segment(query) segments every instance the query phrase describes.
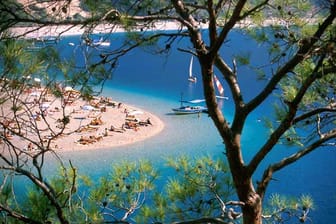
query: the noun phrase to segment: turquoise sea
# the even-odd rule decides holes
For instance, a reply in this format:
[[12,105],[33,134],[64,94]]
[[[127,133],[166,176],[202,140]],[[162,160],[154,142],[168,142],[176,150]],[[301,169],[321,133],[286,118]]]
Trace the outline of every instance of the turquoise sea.
[[[172,51],[167,55],[155,55],[143,49],[136,49],[122,59],[112,77],[105,85],[103,94],[111,97],[115,100],[127,103],[152,112],[161,118],[165,124],[165,129],[158,135],[144,141],[125,146],[108,149],[67,152],[61,154],[62,158],[72,160],[74,165],[78,167],[80,172],[97,179],[108,171],[113,163],[122,160],[137,160],[148,159],[161,168],[166,157],[171,156],[188,155],[192,157],[203,155],[210,155],[216,157],[223,157],[224,147],[218,134],[210,118],[205,114],[200,115],[177,116],[171,114],[171,108],[179,106],[180,97],[182,92],[184,100],[203,99],[201,81],[193,84],[188,82],[187,78],[188,74],[190,55],[177,51],[177,47],[186,47],[190,46],[189,40],[181,40],[172,45]],[[290,196],[298,196],[302,194],[310,194],[315,202],[315,208],[311,214],[314,223],[326,224],[336,222],[336,157],[335,150],[331,148],[323,148],[314,152],[298,162],[275,174],[274,179],[269,188],[268,194],[276,192]],[[274,99],[269,99],[261,108],[250,116],[243,133],[242,145],[244,149],[244,155],[247,162],[266,138],[268,131],[259,119],[271,116]],[[230,61],[235,54],[250,52],[252,62],[261,64],[269,58],[263,46],[258,44],[236,31],[230,37],[228,42],[222,50],[225,56]],[[238,67],[239,81],[246,99],[250,99],[255,94],[266,84],[262,81],[256,81],[255,77],[248,68]],[[64,56],[76,51],[75,47],[68,43],[80,44],[79,36],[70,36],[62,38],[58,46]],[[289,151],[283,146],[279,146],[266,160],[263,164],[264,168],[272,161],[278,160]],[[233,105],[229,91],[224,92],[230,99],[222,101],[222,109],[226,117],[230,120],[233,113]],[[117,33],[110,36],[111,47],[119,45],[122,33]],[[201,80],[199,66],[194,59],[194,72],[200,81]],[[55,168],[51,162],[47,168],[51,171]],[[254,176],[257,181],[261,175],[261,171]]]

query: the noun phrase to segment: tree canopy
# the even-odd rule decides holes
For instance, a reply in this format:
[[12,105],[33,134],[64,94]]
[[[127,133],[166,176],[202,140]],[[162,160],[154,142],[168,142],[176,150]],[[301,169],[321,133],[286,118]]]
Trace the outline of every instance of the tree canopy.
[[[164,1],[93,1],[89,0],[81,2],[71,1],[22,1],[20,3],[10,0],[0,2],[1,25],[0,30],[2,39],[19,38],[44,27],[63,26],[63,30],[56,34],[61,36],[64,31],[80,26],[85,28],[82,35],[84,40],[90,40],[90,35],[98,29],[104,26],[104,31],[111,34],[117,29],[121,28],[128,33],[123,45],[104,53],[98,61],[90,61],[78,72],[85,77],[82,83],[84,88],[91,77],[98,77],[98,81],[91,84],[103,82],[111,71],[117,68],[118,61],[124,55],[136,48],[157,45],[155,53],[167,53],[174,47],[174,43],[180,38],[189,38],[191,47],[178,50],[196,56],[201,67],[202,83],[209,114],[224,143],[223,150],[227,160],[237,196],[237,203],[241,209],[243,223],[262,223],[263,214],[262,205],[267,188],[274,174],[299,160],[311,152],[326,146],[334,148],[336,132],[335,125],[335,88],[336,28],[335,24],[336,10],[336,1],[274,1],[266,0],[249,2],[244,0],[232,1],[184,1],[180,0]],[[247,118],[268,99],[277,96],[275,117],[266,121],[271,133],[248,162],[243,156],[244,150],[248,150],[248,146],[241,146],[241,139]],[[252,65],[248,54],[241,54],[227,62],[220,51],[226,44],[229,34],[237,27],[268,48],[270,61],[261,65]],[[229,91],[232,96],[235,109],[233,121],[229,122],[220,109],[216,98],[214,80],[214,68],[220,72],[219,78],[226,81]],[[261,79],[266,83],[259,92],[252,96],[246,96],[239,82],[240,70],[243,66],[248,67],[255,80]],[[278,143],[284,143],[293,149],[284,157],[272,162],[263,172],[255,184],[253,176]],[[169,31],[155,30],[159,23],[174,22],[177,28]],[[53,197],[48,197],[58,211],[60,221],[66,223],[65,216],[61,214],[60,202],[52,201]],[[220,204],[222,195],[214,194],[224,213],[228,214],[224,203]],[[21,26],[31,28],[22,32],[13,32],[12,28]],[[308,209],[303,205],[301,221],[305,221]],[[10,67],[11,60],[3,60],[3,68]],[[102,65],[102,76],[95,69]],[[82,10],[73,14],[75,6]],[[158,38],[165,38],[164,42],[157,42]],[[216,217],[212,217],[212,222],[219,222]],[[309,205],[309,200],[301,199]],[[22,171],[17,168],[16,173]],[[39,185],[43,191],[43,185]]]

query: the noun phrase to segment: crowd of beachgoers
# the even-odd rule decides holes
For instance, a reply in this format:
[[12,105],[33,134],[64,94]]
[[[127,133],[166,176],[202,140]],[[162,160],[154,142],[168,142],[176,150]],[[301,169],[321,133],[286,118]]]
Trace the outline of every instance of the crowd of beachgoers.
[[114,100],[110,97],[103,96],[93,97],[89,100],[84,100],[81,96],[80,92],[70,87],[66,87],[62,89],[62,97],[58,98],[51,94],[44,88],[31,87],[25,90],[23,94],[18,99],[25,104],[16,112],[15,117],[10,105],[14,102],[10,98],[4,103],[0,105],[2,113],[1,120],[3,136],[13,145],[21,147],[25,151],[34,151],[38,149],[40,142],[47,144],[51,149],[60,150],[93,149],[94,148],[108,148],[132,143],[146,139],[160,132],[164,127],[163,122],[156,116],[146,111]]

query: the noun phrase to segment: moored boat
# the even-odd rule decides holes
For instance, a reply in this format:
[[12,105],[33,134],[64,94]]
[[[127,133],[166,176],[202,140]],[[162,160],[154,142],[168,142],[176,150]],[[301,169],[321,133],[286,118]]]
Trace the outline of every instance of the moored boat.
[[102,37],[98,39],[92,39],[88,37],[83,39],[83,43],[87,45],[87,46],[94,47],[108,47],[110,46],[110,42],[107,40],[105,41]]
[[171,110],[173,110],[175,114],[188,114],[203,113],[208,111],[206,107],[202,106],[182,106],[178,108],[174,108]]

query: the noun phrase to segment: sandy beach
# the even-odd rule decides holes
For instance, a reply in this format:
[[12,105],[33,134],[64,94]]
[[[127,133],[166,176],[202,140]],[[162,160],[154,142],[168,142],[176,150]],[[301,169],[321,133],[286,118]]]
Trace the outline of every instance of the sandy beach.
[[[47,14],[56,21],[63,21],[67,18],[75,18],[76,15],[85,18],[92,18],[89,12],[82,9],[80,0],[65,1],[61,1],[51,7],[49,2],[35,2],[33,3],[28,0],[19,0],[25,10],[32,13],[30,8],[32,3],[35,7],[39,7],[45,9]],[[48,36],[80,35],[86,31],[81,24],[76,25],[38,26],[27,26],[23,25],[23,27],[18,26],[9,30],[15,37],[36,38]],[[261,26],[265,26],[280,25],[284,26],[289,25],[288,21],[273,17],[267,17],[261,22],[257,24],[249,18],[240,21],[234,26],[237,28]],[[152,31],[185,29],[187,28],[177,21],[173,20],[163,20],[152,23],[151,27],[148,27],[144,30],[139,28],[133,31]],[[90,33],[104,33],[125,32],[122,26],[108,23],[102,21],[101,23],[90,28]],[[208,29],[208,24],[206,20],[197,23],[200,29]],[[307,18],[301,18],[308,23],[317,23],[312,19],[312,15],[307,15]],[[218,27],[224,26],[227,20],[217,20]],[[67,8],[66,13],[62,12],[62,8],[66,2]]]
[[[64,132],[72,134],[68,135],[64,135],[56,139],[53,143],[56,150],[72,150],[95,149],[110,148],[130,144],[144,140],[154,136],[159,133],[164,129],[164,123],[155,115],[149,112],[130,105],[125,104],[121,102],[112,101],[113,103],[109,105],[101,102],[99,108],[92,108],[87,102],[79,100],[66,108],[70,115],[70,123]],[[57,119],[57,111],[56,113],[48,115],[52,120]]]
[[[38,147],[34,142],[38,143],[42,142],[43,147],[47,146],[55,151],[74,150],[84,150],[110,148],[133,143],[147,139],[161,132],[164,128],[164,123],[155,115],[145,110],[113,100],[111,97],[95,97],[89,101],[84,101],[80,96],[79,92],[72,89],[64,91],[64,101],[54,97],[50,94],[45,94],[45,90],[41,89],[30,89],[20,99],[25,103],[21,112],[14,117],[11,112],[7,103],[1,105],[1,111],[5,111],[6,116],[1,116],[2,123],[7,122],[7,128],[8,140],[12,144],[26,151],[38,151]],[[69,120],[65,126],[63,120],[65,117]],[[62,131],[61,135],[57,134]]]
[[[84,33],[85,29],[81,26],[63,25],[53,26],[39,27],[35,26],[19,27],[11,28],[9,31],[15,36],[29,38],[49,37],[54,36],[52,37],[59,36],[80,35]],[[125,32],[125,29],[119,26],[112,24],[98,24],[91,33],[100,34]],[[180,28],[180,24],[176,22],[172,21],[166,21],[162,22],[158,22],[146,31],[158,31],[176,30]],[[201,25],[205,27],[206,24]]]

